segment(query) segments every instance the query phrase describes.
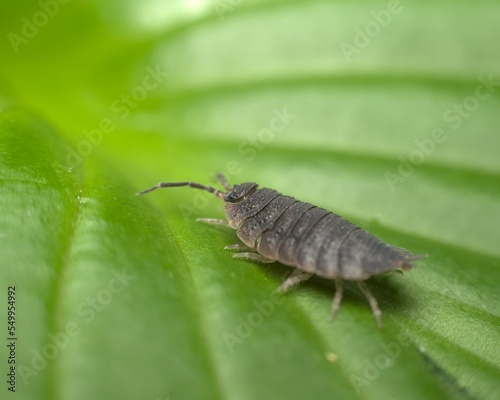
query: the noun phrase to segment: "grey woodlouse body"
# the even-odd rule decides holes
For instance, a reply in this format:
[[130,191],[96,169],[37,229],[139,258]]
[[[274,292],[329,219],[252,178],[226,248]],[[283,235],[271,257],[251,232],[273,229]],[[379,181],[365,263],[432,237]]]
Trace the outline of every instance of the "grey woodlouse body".
[[381,313],[375,299],[364,282],[371,276],[390,271],[412,269],[411,262],[422,257],[412,255],[409,251],[386,244],[368,232],[339,216],[326,210],[281,194],[275,190],[266,188],[259,189],[257,184],[249,182],[231,186],[221,174],[216,176],[228,192],[223,192],[214,188],[191,182],[163,182],[138,194],[144,194],[159,188],[186,186],[210,192],[225,203],[225,212],[227,221],[223,220],[202,218],[197,220],[208,223],[228,226],[236,230],[236,234],[244,244],[225,246],[231,250],[252,250],[234,254],[234,258],[243,258],[267,263],[276,261],[297,268],[279,288],[283,292],[314,275],[335,280],[336,290],[332,305],[332,319],[339,309],[343,294],[342,280],[356,281],[369,302],[378,326],[382,326]]

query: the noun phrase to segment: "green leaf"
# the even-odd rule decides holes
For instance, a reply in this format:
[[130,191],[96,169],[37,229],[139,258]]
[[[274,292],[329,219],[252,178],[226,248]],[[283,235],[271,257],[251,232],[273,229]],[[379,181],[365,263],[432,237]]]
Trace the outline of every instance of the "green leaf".
[[[0,13],[3,38],[0,49],[0,259],[0,327],[3,333],[0,372],[4,378],[0,391],[8,391],[9,356],[16,361],[16,397],[24,399],[334,399],[497,399],[500,395],[500,295],[496,285],[500,278],[500,137],[494,133],[500,122],[500,54],[497,50],[500,12],[495,2],[383,2],[201,1],[106,1],[59,3],[55,1],[8,3]],[[234,260],[224,246],[239,242],[233,230],[196,223],[198,217],[224,218],[222,203],[206,193],[178,187],[138,197],[134,194],[161,181],[192,181],[213,185],[215,172],[223,171],[233,183],[252,181],[338,213],[391,244],[429,255],[408,273],[379,275],[367,281],[383,312],[384,329],[377,329],[366,300],[353,282],[346,282],[343,304],[334,322],[328,321],[335,284],[316,277],[283,296],[274,291],[292,270],[284,265]],[[8,321],[8,290],[15,285],[15,323]]]

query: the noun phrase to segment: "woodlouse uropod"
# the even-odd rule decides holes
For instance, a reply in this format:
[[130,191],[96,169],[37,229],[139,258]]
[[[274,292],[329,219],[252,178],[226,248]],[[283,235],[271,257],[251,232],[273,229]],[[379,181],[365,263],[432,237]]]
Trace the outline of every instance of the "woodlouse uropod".
[[242,258],[267,263],[278,261],[283,264],[296,268],[277,290],[285,292],[291,287],[315,275],[335,281],[336,289],[332,304],[331,312],[332,320],[339,309],[343,293],[342,279],[356,281],[369,303],[378,326],[382,326],[381,313],[376,300],[369,290],[364,281],[373,275],[396,270],[408,270],[412,268],[411,262],[422,257],[414,255],[407,250],[387,244],[361,228],[339,216],[326,210],[281,194],[273,189],[265,188],[258,189],[257,183],[248,182],[232,186],[222,174],[218,174],[217,178],[227,192],[193,182],[162,182],[138,194],[144,194],[160,188],[185,186],[210,192],[225,203],[226,220],[207,218],[196,219],[205,223],[228,226],[236,230],[236,234],[244,244],[225,246],[229,250],[246,250],[233,255],[234,258]]

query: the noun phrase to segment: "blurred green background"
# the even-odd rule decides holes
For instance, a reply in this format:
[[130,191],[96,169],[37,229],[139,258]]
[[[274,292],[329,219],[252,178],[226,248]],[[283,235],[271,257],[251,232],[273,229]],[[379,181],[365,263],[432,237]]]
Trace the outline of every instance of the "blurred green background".
[[[500,399],[500,233],[500,50],[500,8],[496,1],[334,1],[184,0],[3,1],[0,7],[0,260],[1,398],[36,399],[304,399]],[[412,272],[375,277],[367,282],[381,305],[385,327],[379,331],[363,296],[355,285],[347,283],[343,304],[334,324],[327,321],[335,286],[330,282],[315,278],[282,297],[272,294],[290,270],[279,264],[262,265],[233,259],[222,247],[238,242],[233,231],[195,223],[197,217],[223,218],[222,204],[208,195],[186,189],[166,190],[138,198],[133,194],[160,181],[193,181],[213,185],[215,172],[224,171],[232,183],[252,181],[339,213],[390,243],[428,256]],[[8,322],[8,289],[15,285],[16,324]],[[15,364],[9,364],[9,327],[16,327]],[[16,367],[15,396],[9,375],[11,365]]]

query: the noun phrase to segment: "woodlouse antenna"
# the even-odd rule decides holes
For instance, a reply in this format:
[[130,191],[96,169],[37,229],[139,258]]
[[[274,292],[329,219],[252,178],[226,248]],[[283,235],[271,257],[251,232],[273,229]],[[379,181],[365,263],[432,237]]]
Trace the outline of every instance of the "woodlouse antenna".
[[232,184],[231,186],[225,176],[221,173],[219,173],[221,172],[217,173],[216,178],[223,186],[227,191],[232,191],[233,189]]
[[161,182],[156,185],[150,188],[136,194],[142,195],[150,192],[160,188],[178,187],[187,186],[191,188],[203,190],[212,193],[221,200],[223,199],[224,192],[221,191],[209,186],[202,185],[198,183],[192,182]]

